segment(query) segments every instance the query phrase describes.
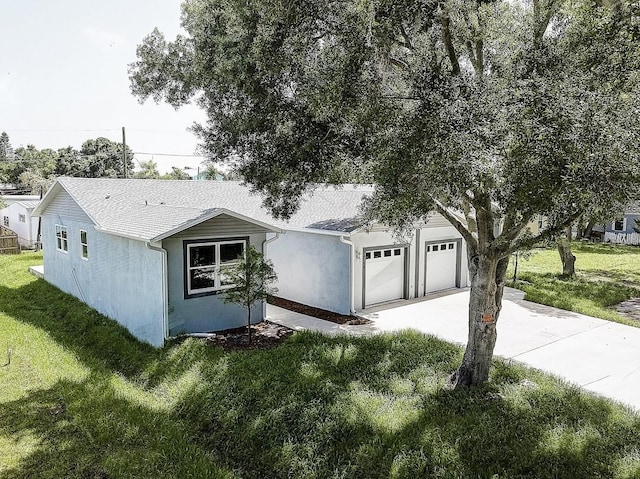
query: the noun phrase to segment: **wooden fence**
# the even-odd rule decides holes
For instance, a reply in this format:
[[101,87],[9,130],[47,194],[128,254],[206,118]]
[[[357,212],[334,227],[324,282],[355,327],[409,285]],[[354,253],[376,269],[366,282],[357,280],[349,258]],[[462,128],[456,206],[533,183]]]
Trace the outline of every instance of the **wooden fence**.
[[636,245],[640,245],[640,233],[620,233],[606,232],[604,236],[604,242],[619,244]]
[[0,226],[0,254],[20,254],[20,247],[18,241],[18,236],[11,230],[3,226]]

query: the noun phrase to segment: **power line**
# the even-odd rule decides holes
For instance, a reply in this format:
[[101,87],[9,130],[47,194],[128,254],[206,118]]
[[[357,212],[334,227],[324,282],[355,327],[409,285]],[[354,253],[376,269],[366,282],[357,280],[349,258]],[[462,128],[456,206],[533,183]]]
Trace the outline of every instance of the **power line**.
[[132,153],[136,154],[145,155],[162,156],[166,156],[185,157],[206,158],[208,158],[206,156],[202,155],[184,154],[162,153],[139,152],[138,152],[137,151]]
[[116,131],[120,131],[120,129],[8,129],[4,130],[1,131],[12,132],[95,132]]

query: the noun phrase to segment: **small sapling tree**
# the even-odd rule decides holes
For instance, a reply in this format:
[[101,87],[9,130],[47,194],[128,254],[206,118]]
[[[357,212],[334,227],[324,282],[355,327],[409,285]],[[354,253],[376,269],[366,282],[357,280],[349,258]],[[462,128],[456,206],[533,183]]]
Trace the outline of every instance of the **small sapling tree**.
[[223,302],[228,303],[234,303],[243,306],[247,309],[247,320],[248,340],[250,344],[252,340],[251,331],[251,309],[258,301],[265,300],[268,296],[276,293],[278,289],[272,285],[277,280],[277,276],[274,270],[272,262],[264,259],[266,258],[251,245],[246,250],[245,257],[240,259],[238,263],[231,267],[225,270],[224,274],[231,283],[235,284],[235,288],[227,292]]

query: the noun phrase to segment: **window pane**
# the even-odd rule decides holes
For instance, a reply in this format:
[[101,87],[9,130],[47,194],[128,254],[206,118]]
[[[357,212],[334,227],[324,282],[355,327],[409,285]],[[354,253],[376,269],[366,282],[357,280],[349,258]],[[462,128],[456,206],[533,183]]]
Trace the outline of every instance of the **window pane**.
[[365,256],[367,258],[365,259],[370,259],[371,257],[371,253],[369,252],[367,252]]
[[86,244],[87,242],[87,235],[86,231],[82,230],[80,232],[81,239],[81,243]]
[[381,251],[375,251],[374,254],[374,258],[380,258],[381,256]]
[[390,250],[385,250],[384,252],[384,256],[386,257],[390,257],[392,255],[392,251]]
[[190,263],[190,267],[207,266],[211,266],[215,264],[215,245],[204,245],[202,246],[197,246],[189,247]]
[[454,245],[455,244],[451,243],[448,245],[448,249],[454,249]]
[[244,253],[244,242],[240,242],[236,243],[222,244],[220,246],[220,263],[223,264],[232,262],[236,262],[238,259],[243,257]]
[[211,288],[215,287],[215,270],[212,268],[208,268],[204,269],[191,270],[190,273],[191,284],[190,286],[192,290]]
[[88,258],[88,249],[86,245],[83,245],[82,248],[82,257],[84,258]]
[[396,256],[401,255],[401,250],[399,249],[395,249],[394,251],[394,255]]
[[437,245],[433,245],[433,251],[438,251],[439,246]]

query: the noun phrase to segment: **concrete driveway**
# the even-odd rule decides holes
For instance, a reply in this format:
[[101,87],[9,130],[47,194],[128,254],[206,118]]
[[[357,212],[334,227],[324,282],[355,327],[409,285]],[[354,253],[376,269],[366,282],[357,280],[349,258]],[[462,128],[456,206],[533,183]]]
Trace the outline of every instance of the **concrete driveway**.
[[[521,291],[507,288],[504,295],[502,312],[498,324],[498,337],[494,354],[549,372],[592,391],[622,402],[640,410],[640,329],[525,301]],[[364,311],[362,315],[373,322],[360,326],[345,326],[290,312],[269,305],[267,310],[271,320],[293,328],[319,330],[329,334],[341,333],[363,335],[411,329],[434,335],[450,342],[466,344],[468,330],[467,319],[469,290],[458,291],[428,300],[400,302]]]

